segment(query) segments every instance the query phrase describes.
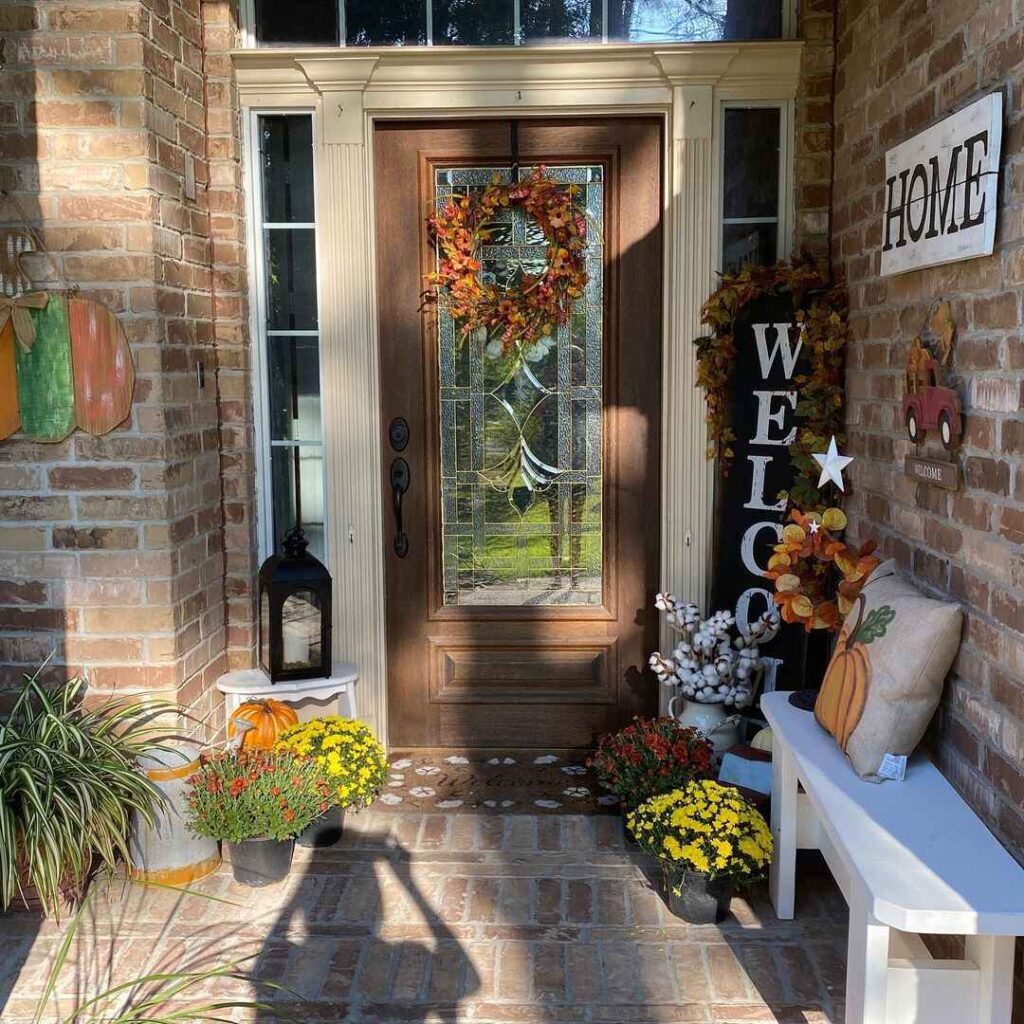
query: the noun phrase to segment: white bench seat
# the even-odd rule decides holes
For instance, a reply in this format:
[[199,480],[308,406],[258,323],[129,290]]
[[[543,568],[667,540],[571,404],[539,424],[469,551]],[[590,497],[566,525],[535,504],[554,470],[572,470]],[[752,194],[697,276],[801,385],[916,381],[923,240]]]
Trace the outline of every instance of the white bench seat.
[[[794,917],[796,848],[820,849],[850,906],[846,1024],[1009,1024],[1014,936],[1024,934],[1024,873],[933,764],[920,755],[911,759],[904,781],[875,784],[860,780],[831,737],[817,725],[812,714],[790,706],[786,692],[764,694],[761,707],[773,731],[772,827],[776,850],[771,876],[771,897],[779,918]],[[931,961],[918,935],[931,933],[967,936],[967,961]]]

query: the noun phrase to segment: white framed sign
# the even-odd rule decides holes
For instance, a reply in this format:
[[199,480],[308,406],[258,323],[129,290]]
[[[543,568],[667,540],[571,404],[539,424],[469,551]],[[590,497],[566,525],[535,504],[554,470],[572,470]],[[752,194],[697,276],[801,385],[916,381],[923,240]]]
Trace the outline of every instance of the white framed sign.
[[882,239],[881,272],[883,276],[990,254],[993,250],[996,224],[998,179],[1002,134],[1003,93],[995,92],[980,99],[887,152]]

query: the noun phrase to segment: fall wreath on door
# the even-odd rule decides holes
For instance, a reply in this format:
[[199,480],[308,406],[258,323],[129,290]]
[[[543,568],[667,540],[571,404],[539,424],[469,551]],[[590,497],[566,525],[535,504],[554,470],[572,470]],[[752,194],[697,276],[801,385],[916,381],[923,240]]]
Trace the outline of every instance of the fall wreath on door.
[[[424,302],[442,305],[459,326],[462,339],[481,328],[500,342],[502,355],[522,352],[567,322],[575,302],[583,296],[589,277],[586,268],[587,218],[578,198],[578,186],[557,184],[539,166],[522,180],[503,184],[496,179],[478,196],[468,194],[449,198],[427,221],[429,236],[438,251],[437,268],[425,275]],[[539,274],[522,273],[514,283],[499,284],[482,276],[482,250],[490,238],[490,230],[500,210],[519,205],[537,224],[547,243],[546,268]]]

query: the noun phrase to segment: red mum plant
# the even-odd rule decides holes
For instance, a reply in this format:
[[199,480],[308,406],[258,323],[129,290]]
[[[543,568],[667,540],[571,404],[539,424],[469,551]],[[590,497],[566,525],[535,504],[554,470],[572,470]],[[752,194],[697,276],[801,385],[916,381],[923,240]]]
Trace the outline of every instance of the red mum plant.
[[331,803],[330,787],[319,766],[310,758],[297,756],[288,751],[247,748],[203,758],[199,770],[189,778],[188,826],[196,834],[232,842],[258,838],[286,839],[296,835],[327,811]]
[[676,719],[670,717],[652,718],[637,718],[630,725],[618,732],[604,736],[589,763],[596,771],[601,784],[616,794],[626,807],[635,807],[652,796],[685,786],[688,782],[711,771],[713,747],[696,729],[681,726]]

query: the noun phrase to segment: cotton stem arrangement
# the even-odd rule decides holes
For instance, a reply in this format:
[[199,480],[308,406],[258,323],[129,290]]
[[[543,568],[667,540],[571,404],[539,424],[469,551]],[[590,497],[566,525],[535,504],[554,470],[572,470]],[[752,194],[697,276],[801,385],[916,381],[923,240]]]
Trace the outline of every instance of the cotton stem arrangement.
[[737,629],[734,615],[722,609],[705,618],[694,603],[681,603],[673,594],[659,593],[655,604],[679,638],[670,659],[655,651],[648,662],[661,683],[687,698],[701,703],[725,705],[740,708],[751,704],[763,669],[760,646],[774,639],[781,627],[778,608],[769,609],[744,632]]

